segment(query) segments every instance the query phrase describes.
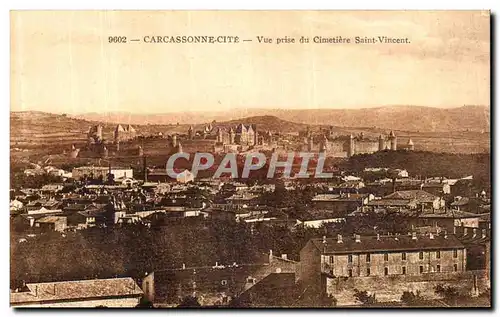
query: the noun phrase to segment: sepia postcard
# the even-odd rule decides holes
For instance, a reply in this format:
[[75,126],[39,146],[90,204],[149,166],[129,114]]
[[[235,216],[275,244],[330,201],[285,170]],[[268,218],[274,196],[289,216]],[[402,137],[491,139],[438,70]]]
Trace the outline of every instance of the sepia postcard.
[[10,163],[10,307],[17,308],[49,307],[122,308],[369,308],[464,307],[491,308],[491,221],[490,48],[491,16],[489,11],[10,11],[11,48]]

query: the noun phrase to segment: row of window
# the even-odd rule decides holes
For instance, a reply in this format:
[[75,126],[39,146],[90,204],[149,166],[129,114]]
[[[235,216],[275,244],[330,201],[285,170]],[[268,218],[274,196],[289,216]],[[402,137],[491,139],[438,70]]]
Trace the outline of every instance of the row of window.
[[[407,255],[405,252],[401,253],[401,259],[404,261],[408,260],[407,259]],[[366,262],[370,262],[371,260],[371,254],[367,252],[366,257]],[[440,251],[435,251],[435,255],[437,259],[440,259],[441,257]],[[455,250],[453,250],[453,258],[457,258],[458,256],[458,252],[455,248]],[[348,255],[348,263],[352,263],[353,257],[353,255]],[[424,257],[424,252],[419,252],[419,258],[421,261]],[[384,261],[388,261],[388,257],[389,255],[388,253],[384,253]],[[329,260],[330,264],[333,264],[334,260],[334,256],[330,256]]]
[[[403,266],[401,268],[401,273],[402,275],[406,275],[406,268],[407,267]],[[389,269],[390,268],[386,267],[384,269],[384,274],[385,276],[389,275]],[[424,273],[424,266],[419,266],[419,273],[422,274]],[[371,274],[371,270],[372,269],[368,268],[366,270],[366,276],[370,276]],[[439,265],[436,266],[436,271],[437,273],[441,272],[441,266]],[[353,270],[351,269],[348,270],[349,277],[352,277],[353,275]],[[458,265],[456,264],[454,264],[454,272],[457,272],[458,270]]]

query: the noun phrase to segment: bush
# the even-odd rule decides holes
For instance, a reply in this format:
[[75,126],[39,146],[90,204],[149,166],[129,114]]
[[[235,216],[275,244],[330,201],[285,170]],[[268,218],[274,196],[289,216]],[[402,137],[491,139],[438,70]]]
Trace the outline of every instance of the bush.
[[367,291],[359,291],[358,289],[354,289],[354,296],[356,299],[358,301],[364,305],[372,305],[377,303],[375,296],[375,294],[369,295]]

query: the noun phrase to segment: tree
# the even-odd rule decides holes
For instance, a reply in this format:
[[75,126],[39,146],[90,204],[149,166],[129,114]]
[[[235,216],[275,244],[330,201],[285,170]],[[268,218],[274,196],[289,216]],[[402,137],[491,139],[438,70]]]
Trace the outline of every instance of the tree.
[[363,305],[367,306],[372,305],[377,303],[375,296],[375,294],[369,295],[367,291],[359,291],[358,289],[354,289],[354,296],[358,302],[359,301]]
[[402,293],[401,300],[405,305],[410,306],[416,306],[421,305],[424,300],[425,299],[421,296],[419,291],[418,291],[415,293],[414,293],[410,291],[406,291]]
[[142,297],[138,305],[136,305],[136,308],[154,308],[154,307],[151,301],[144,297]]
[[458,300],[460,296],[460,294],[457,288],[450,286],[446,286],[446,287],[440,284],[435,287],[435,294],[439,296],[449,303],[453,305],[456,305]]
[[178,307],[201,307],[201,305],[198,301],[198,298],[194,296],[188,296],[184,297]]

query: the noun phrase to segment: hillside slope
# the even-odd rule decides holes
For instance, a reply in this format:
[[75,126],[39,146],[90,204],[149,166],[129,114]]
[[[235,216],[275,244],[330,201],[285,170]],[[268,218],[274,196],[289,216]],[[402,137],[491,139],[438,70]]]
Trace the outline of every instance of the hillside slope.
[[107,122],[122,122],[134,124],[199,124],[215,120],[220,121],[236,120],[241,118],[259,116],[274,116],[286,121],[305,124],[324,125],[331,125],[341,127],[366,127],[382,129],[391,129],[407,131],[436,132],[463,131],[486,131],[490,129],[490,108],[483,106],[465,106],[454,108],[441,108],[410,106],[393,106],[361,109],[292,109],[288,110],[278,109],[238,109],[222,112],[187,112],[156,114],[109,113],[103,114],[91,113],[75,116],[76,118]]

